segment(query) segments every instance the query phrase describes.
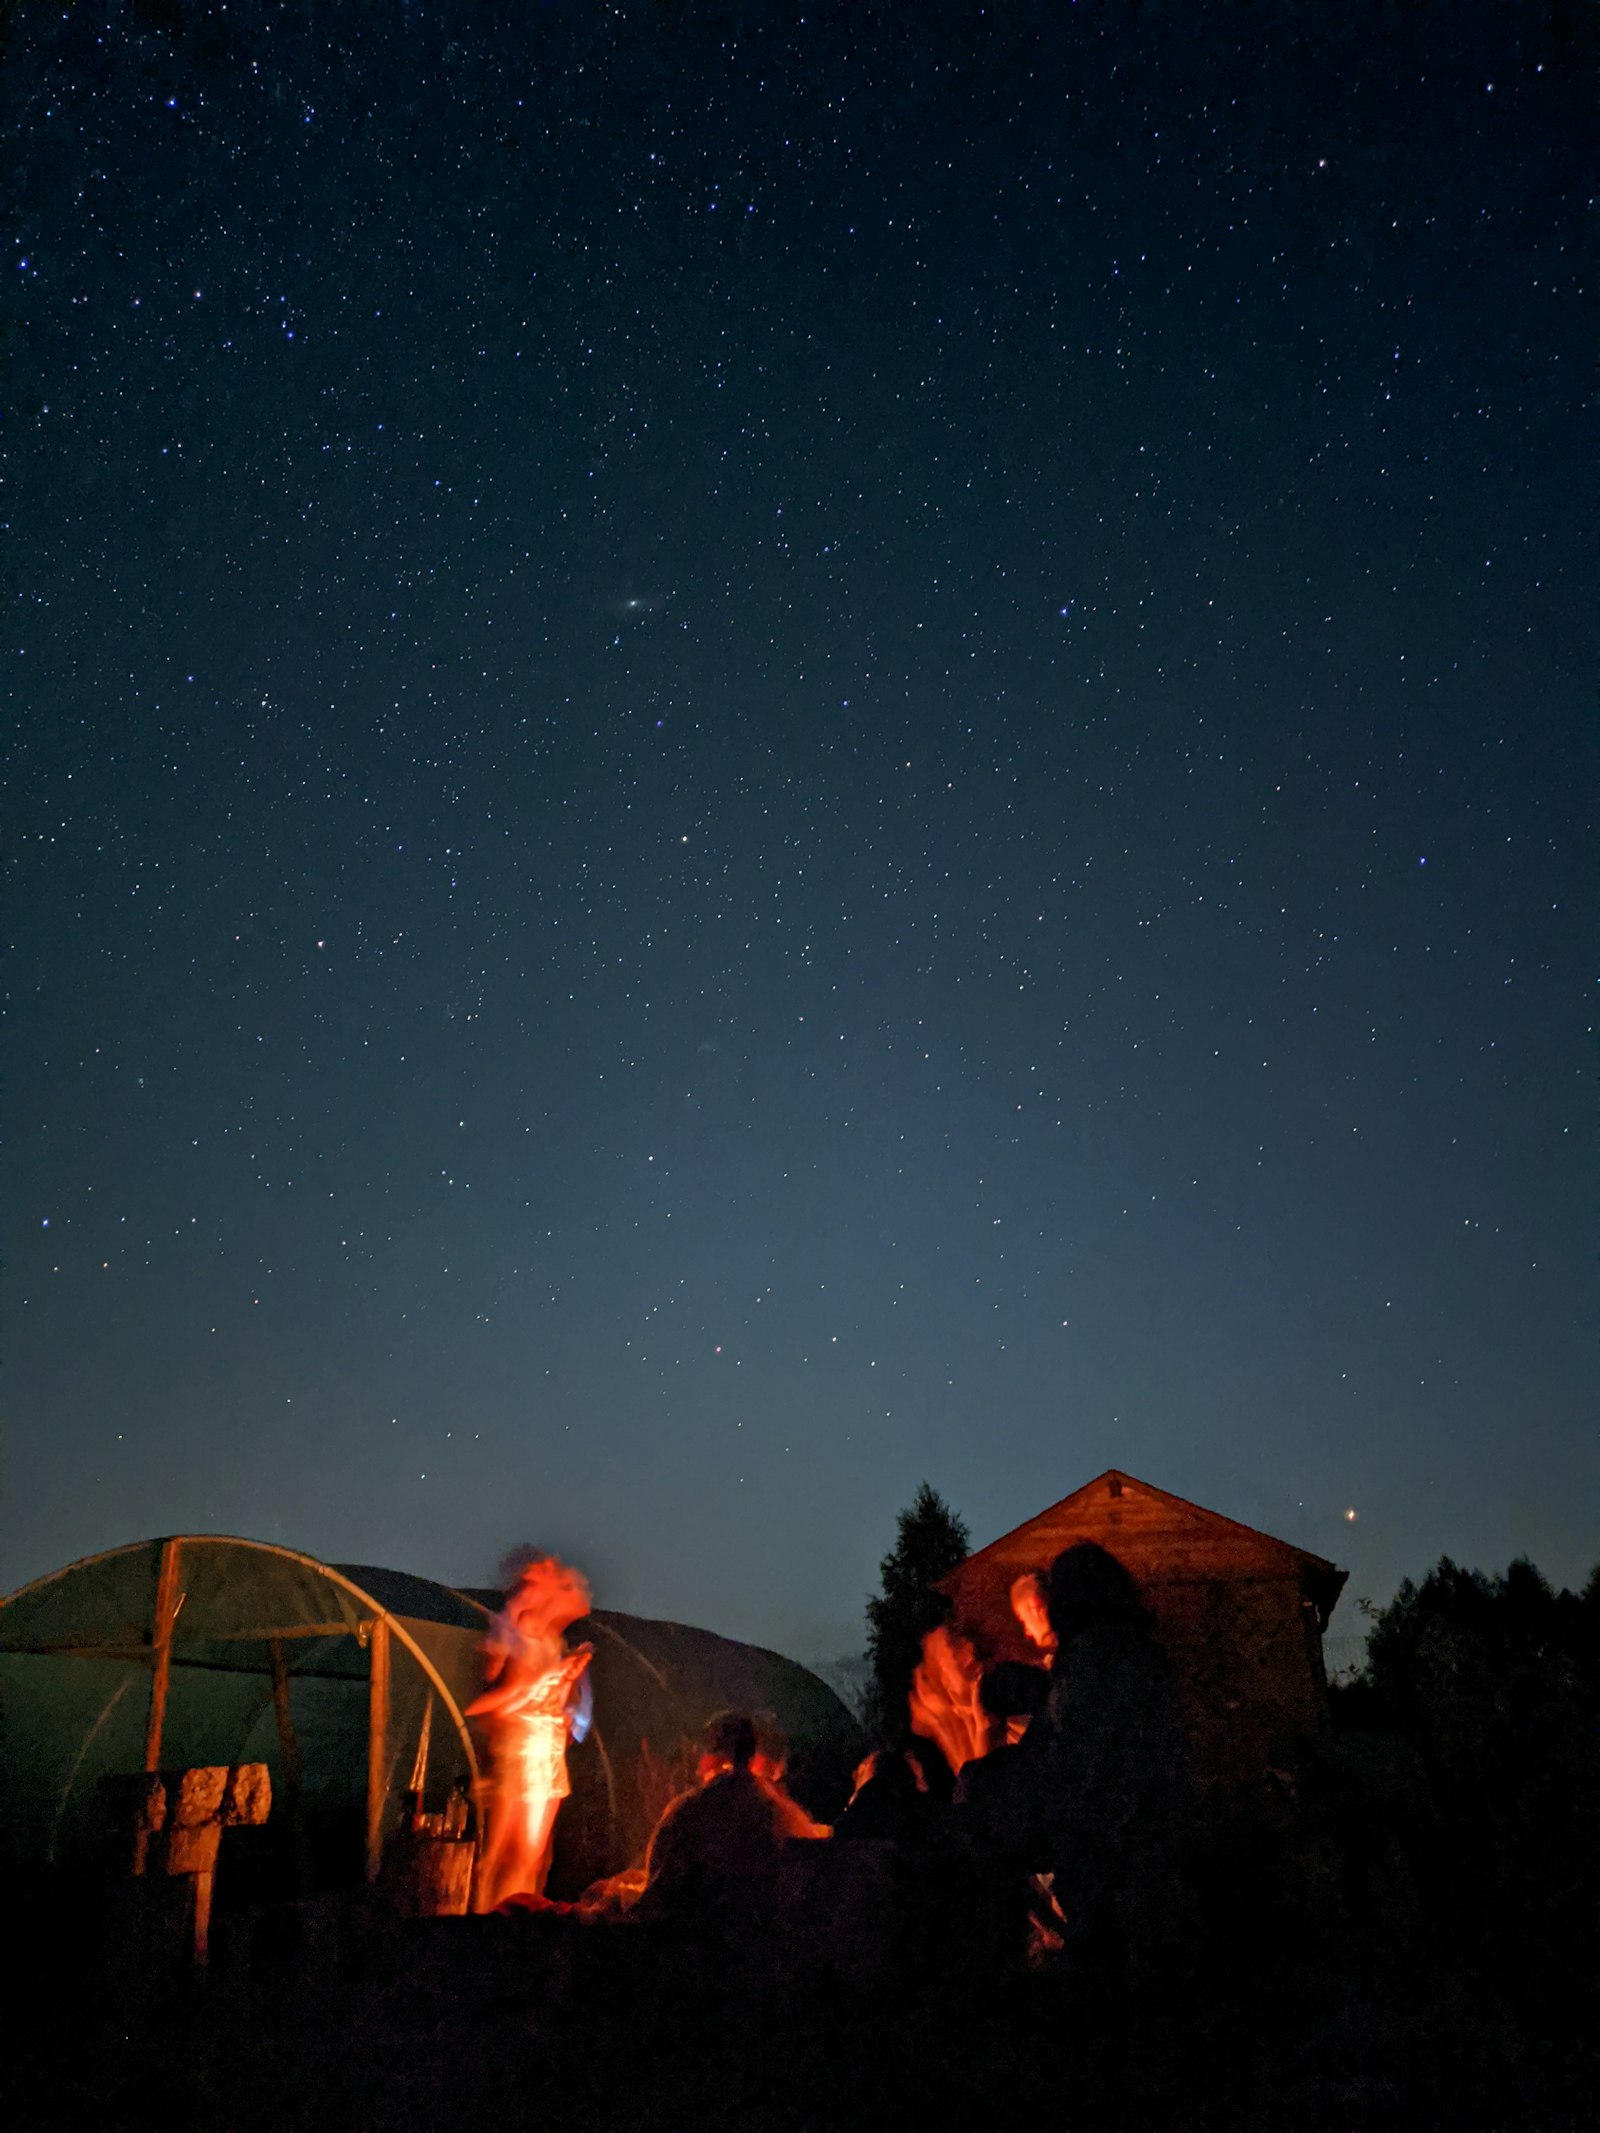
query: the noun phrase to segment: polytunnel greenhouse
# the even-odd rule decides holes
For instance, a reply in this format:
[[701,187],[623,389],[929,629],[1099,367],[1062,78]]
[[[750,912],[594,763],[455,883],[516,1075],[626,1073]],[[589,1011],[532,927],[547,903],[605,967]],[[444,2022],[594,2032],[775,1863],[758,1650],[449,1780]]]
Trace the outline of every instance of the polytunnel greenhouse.
[[[333,1566],[277,1544],[218,1536],[176,1536],[137,1543],[75,1562],[0,1601],[0,1861],[12,1869],[85,1864],[113,1837],[105,1809],[116,1780],[157,1769],[266,1763],[273,1807],[266,1831],[230,1833],[221,1871],[263,1894],[352,1883],[377,1874],[385,1843],[413,1807],[437,1814],[459,1792],[472,1822],[482,1753],[463,1715],[481,1681],[483,1636],[497,1593],[462,1591],[404,1573],[363,1566]],[[594,1643],[595,1726],[570,1756],[573,1792],[559,1821],[552,1893],[569,1894],[636,1858],[661,1806],[692,1769],[694,1739],[709,1714],[726,1705],[770,1711],[791,1742],[793,1789],[817,1813],[837,1812],[861,1738],[843,1704],[815,1675],[776,1654],[690,1627],[598,1610],[571,1632]]]
[[315,1879],[373,1870],[410,1790],[438,1806],[457,1784],[470,1793],[478,1760],[461,1712],[477,1681],[484,1610],[446,1587],[388,1572],[337,1568],[281,1546],[234,1538],[183,1536],[137,1543],[77,1562],[24,1588],[0,1605],[0,1842],[12,1864],[70,1864],[102,1838],[103,1780],[144,1770],[263,1761],[271,1772],[277,1830],[290,1830]]

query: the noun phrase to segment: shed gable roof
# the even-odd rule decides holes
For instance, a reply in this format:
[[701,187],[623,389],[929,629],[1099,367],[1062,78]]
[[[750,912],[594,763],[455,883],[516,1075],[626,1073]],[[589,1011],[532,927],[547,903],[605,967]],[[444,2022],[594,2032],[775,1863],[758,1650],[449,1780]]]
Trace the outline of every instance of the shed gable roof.
[[939,1585],[957,1598],[983,1584],[1043,1567],[1067,1546],[1093,1539],[1117,1554],[1144,1584],[1175,1583],[1204,1578],[1281,1577],[1295,1581],[1317,1607],[1324,1626],[1348,1574],[1325,1559],[1112,1468],[972,1555]]

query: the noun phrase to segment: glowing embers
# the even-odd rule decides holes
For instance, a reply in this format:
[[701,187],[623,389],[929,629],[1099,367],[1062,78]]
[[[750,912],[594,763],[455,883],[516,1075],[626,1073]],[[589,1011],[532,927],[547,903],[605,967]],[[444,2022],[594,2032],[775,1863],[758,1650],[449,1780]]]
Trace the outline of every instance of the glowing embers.
[[947,1628],[939,1626],[925,1636],[921,1661],[914,1674],[910,1694],[911,1729],[915,1734],[938,1743],[953,1771],[959,1772],[966,1763],[986,1755],[991,1744],[991,1723],[980,1698],[981,1673],[970,1642]]

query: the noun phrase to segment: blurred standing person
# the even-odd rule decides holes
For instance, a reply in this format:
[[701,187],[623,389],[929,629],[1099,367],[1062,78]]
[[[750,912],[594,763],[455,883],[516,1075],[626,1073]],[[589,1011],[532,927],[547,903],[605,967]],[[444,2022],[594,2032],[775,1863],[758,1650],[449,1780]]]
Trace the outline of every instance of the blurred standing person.
[[593,1708],[587,1672],[593,1646],[567,1647],[565,1631],[590,1610],[591,1594],[585,1578],[553,1557],[528,1561],[486,1637],[486,1686],[464,1715],[484,1721],[491,1743],[493,1787],[488,1810],[488,1834],[478,1865],[476,1908],[484,1913],[518,1893],[542,1896],[549,1869],[555,1822],[561,1800],[571,1792],[565,1756],[568,1738],[584,1739]]
[[1065,1907],[1067,1948],[1106,1983],[1127,1979],[1165,1954],[1167,1943],[1189,1931],[1180,1859],[1190,1802],[1185,1738],[1171,1668],[1134,1580],[1120,1560],[1091,1541],[1067,1549],[1051,1564],[1045,1593],[1054,1640],[1047,1701],[1014,1751],[1030,1797],[1035,1868],[1051,1870],[1055,1897]]

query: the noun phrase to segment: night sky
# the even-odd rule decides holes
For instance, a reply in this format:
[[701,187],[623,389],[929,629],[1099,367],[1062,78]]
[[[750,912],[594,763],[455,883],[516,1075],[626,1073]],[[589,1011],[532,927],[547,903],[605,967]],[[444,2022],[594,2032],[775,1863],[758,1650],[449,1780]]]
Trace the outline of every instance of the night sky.
[[518,1541],[569,1551],[607,1606],[684,1619],[818,1661],[851,1651],[898,1511],[927,1477],[987,1542],[1112,1464],[1349,1565],[1351,1604],[1449,1553],[1494,1568],[1521,1550],[1569,1583],[1599,1554],[1592,1068],[1595,520],[1583,210],[1593,81],[1585,8],[900,0],[147,5],[12,6],[5,63],[8,718],[5,1425],[0,1587],[151,1533],[222,1530],[478,1584]]

